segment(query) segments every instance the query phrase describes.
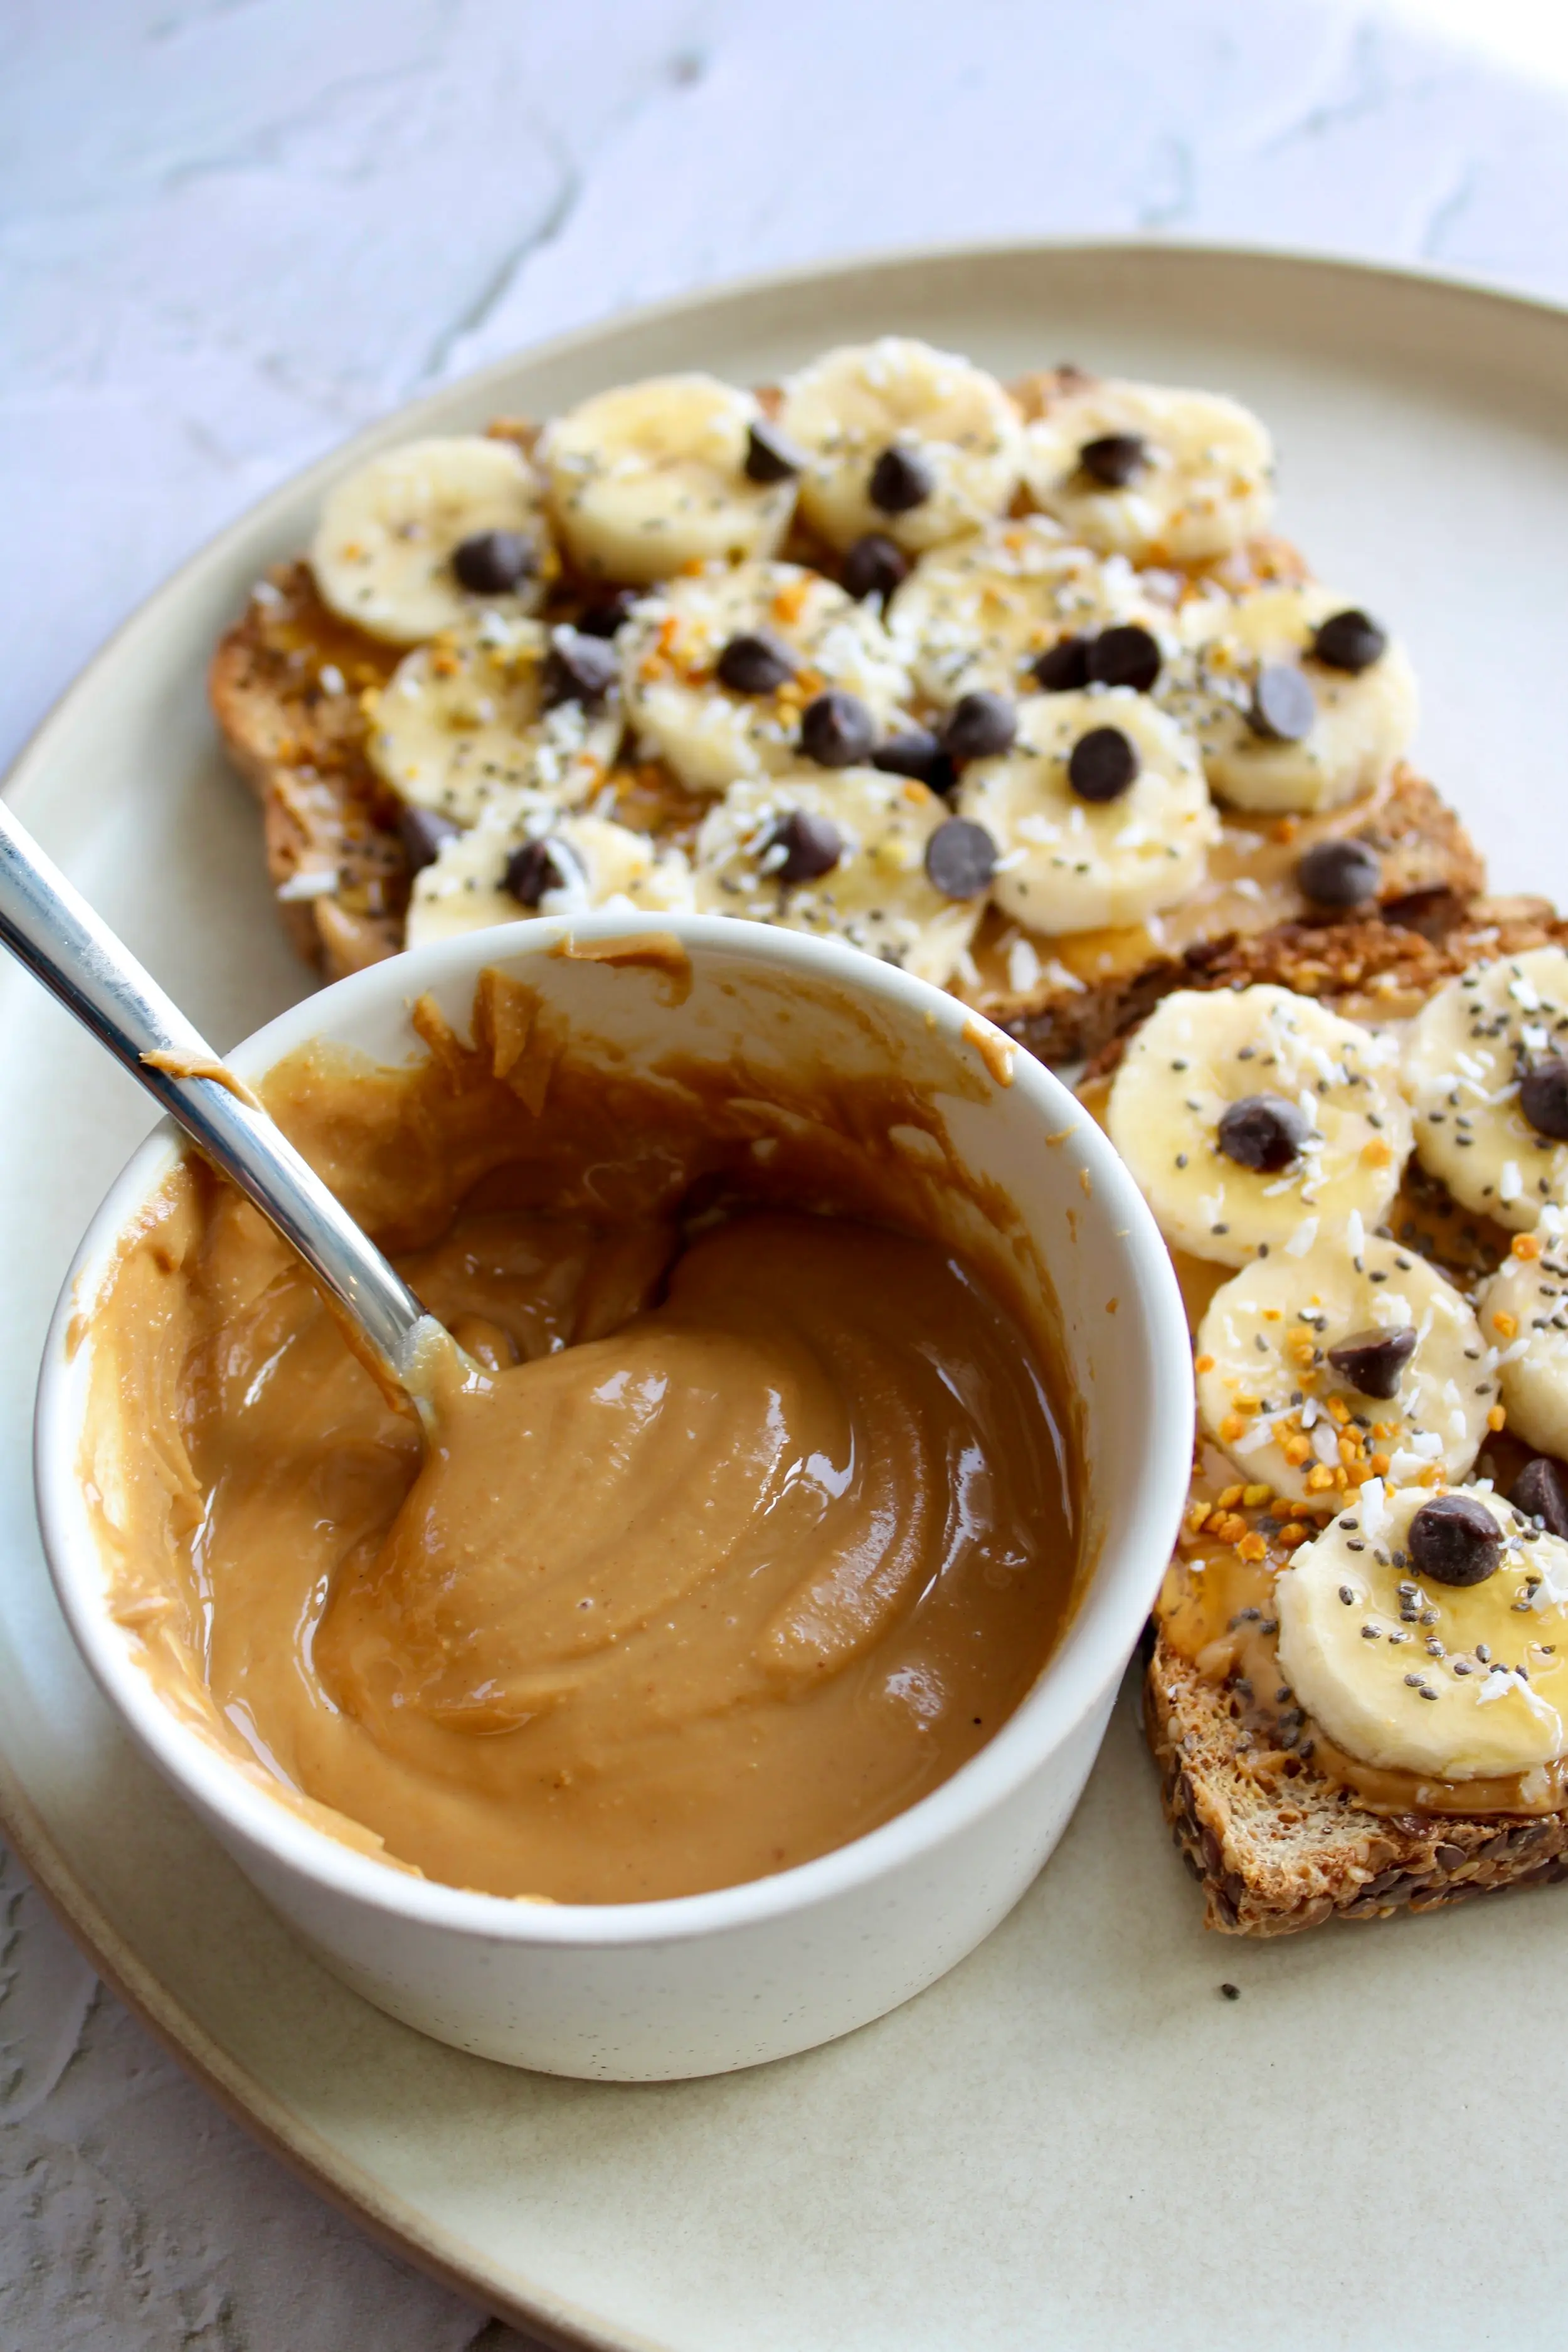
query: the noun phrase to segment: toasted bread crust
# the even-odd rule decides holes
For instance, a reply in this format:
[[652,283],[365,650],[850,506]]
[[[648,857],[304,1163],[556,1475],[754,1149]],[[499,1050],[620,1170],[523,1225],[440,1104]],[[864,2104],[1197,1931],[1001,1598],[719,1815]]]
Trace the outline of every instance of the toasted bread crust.
[[1333,1917],[1363,1918],[1435,1908],[1514,1885],[1542,1885],[1568,1878],[1568,1811],[1520,1818],[1375,1814],[1361,1807],[1292,1754],[1238,1753],[1234,1699],[1225,1685],[1205,1679],[1157,1633],[1142,1693],[1145,1729],[1160,1776],[1163,1805],[1175,1843],[1205,1894],[1206,1924],[1223,1931],[1262,1937],[1291,1933]]

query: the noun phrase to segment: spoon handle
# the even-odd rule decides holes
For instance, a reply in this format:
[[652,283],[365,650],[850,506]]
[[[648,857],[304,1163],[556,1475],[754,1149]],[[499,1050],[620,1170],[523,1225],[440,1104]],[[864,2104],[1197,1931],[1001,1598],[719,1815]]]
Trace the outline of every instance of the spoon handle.
[[241,1189],[309,1265],[321,1287],[347,1318],[381,1378],[405,1391],[418,1349],[435,1328],[417,1298],[268,1116],[213,1077],[158,1068],[143,1056],[162,1053],[195,1069],[218,1061],[210,1047],[0,801],[0,941],[107,1047],[187,1133],[206,1159]]

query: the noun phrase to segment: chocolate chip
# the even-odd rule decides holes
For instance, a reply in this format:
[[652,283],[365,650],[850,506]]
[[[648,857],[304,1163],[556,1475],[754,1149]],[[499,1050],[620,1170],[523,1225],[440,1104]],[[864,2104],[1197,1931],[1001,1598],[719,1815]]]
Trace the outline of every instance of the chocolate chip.
[[1127,487],[1147,468],[1152,459],[1148,443],[1140,434],[1123,433],[1101,436],[1083,445],[1079,453],[1079,467],[1095,481],[1104,487],[1117,488]]
[[1310,1131],[1310,1120],[1298,1104],[1281,1096],[1264,1093],[1241,1098],[1226,1107],[1218,1123],[1217,1139],[1220,1150],[1238,1166],[1259,1173],[1277,1173],[1295,1162]]
[[1327,1351],[1327,1360],[1352,1389],[1372,1399],[1389,1400],[1397,1394],[1401,1374],[1416,1347],[1416,1333],[1409,1328],[1394,1330],[1369,1328],[1357,1331]]
[[774,826],[769,837],[768,848],[784,848],[784,859],[768,869],[785,883],[795,884],[822,877],[836,867],[843,853],[843,839],[838,830],[826,817],[798,808],[788,813]]
[[1264,664],[1258,675],[1246,717],[1254,732],[1266,739],[1281,741],[1300,741],[1310,732],[1316,716],[1316,704],[1310,685],[1300,670],[1288,664]]
[[536,909],[546,892],[564,887],[568,877],[558,854],[559,845],[543,839],[527,842],[512,852],[507,862],[503,887],[525,908]]
[[1510,1491],[1509,1499],[1526,1517],[1542,1519],[1548,1533],[1568,1540],[1568,1466],[1550,1455],[1538,1455],[1526,1463]]
[[799,475],[808,463],[805,453],[767,419],[753,421],[749,429],[747,455],[744,463],[745,476],[758,485],[772,485]]
[[543,695],[547,707],[579,701],[587,711],[600,708],[619,678],[620,664],[613,646],[602,639],[566,626],[555,631],[543,672]]
[[939,893],[956,901],[973,898],[987,889],[996,866],[997,845],[984,827],[966,820],[952,817],[939,825],[928,839],[924,861],[927,876]]
[[1495,1572],[1502,1557],[1503,1538],[1496,1520],[1479,1500],[1459,1493],[1448,1493],[1422,1505],[1410,1522],[1407,1541],[1412,1566],[1425,1578],[1454,1588],[1479,1584]]
[[1360,608],[1347,608],[1330,616],[1316,629],[1311,648],[1314,656],[1324,665],[1356,676],[1373,665],[1387,649],[1387,634]]
[[443,845],[461,830],[452,820],[429,809],[410,805],[403,808],[398,818],[398,832],[412,872],[416,873],[434,863]]
[[868,758],[875,742],[876,728],[869,709],[856,695],[835,688],[817,696],[805,707],[801,721],[801,748],[808,758],[824,768],[839,769],[860,763]]
[[986,689],[964,694],[950,711],[942,730],[942,744],[952,757],[966,760],[984,758],[1006,752],[1016,740],[1017,722],[1016,707],[1007,698]]
[[899,514],[910,510],[928,500],[935,488],[936,475],[929,458],[917,449],[896,442],[885,448],[876,461],[869,478],[868,494],[871,503],[887,514]]
[[880,771],[916,779],[943,796],[952,790],[957,781],[955,766],[934,733],[923,728],[910,727],[889,738],[873,751],[870,763]]
[[452,555],[453,569],[461,585],[476,593],[502,593],[511,591],[536,567],[533,545],[522,534],[502,529],[473,534],[458,543]]
[[1523,1115],[1538,1134],[1553,1140],[1568,1140],[1568,1061],[1558,1055],[1538,1060],[1520,1082],[1519,1101]]
[[575,625],[580,634],[600,639],[608,639],[616,635],[630,616],[639,599],[639,591],[630,588],[621,588],[605,594],[588,606],[578,617]]
[[1337,909],[1365,904],[1377,897],[1382,877],[1381,860],[1372,846],[1356,839],[1342,838],[1321,841],[1304,852],[1298,863],[1296,877],[1299,890],[1310,904]]
[[1137,748],[1121,730],[1106,725],[1089,730],[1075,742],[1068,762],[1068,780],[1072,790],[1081,799],[1093,803],[1104,803],[1117,799],[1131,786],[1141,770]]
[[773,694],[795,675],[797,664],[792,649],[770,631],[739,634],[723,646],[715,668],[720,681],[732,691],[749,695]]
[[888,600],[909,574],[910,562],[894,541],[879,532],[869,532],[855,541],[845,556],[841,580],[847,592],[859,602],[873,594]]
[[1044,691],[1055,693],[1082,689],[1089,683],[1091,638],[1080,635],[1068,635],[1041,654],[1033,665],[1032,675]]
[[1114,625],[1103,631],[1091,643],[1088,651],[1088,670],[1090,682],[1115,687],[1128,687],[1142,693],[1152,689],[1160,673],[1162,659],[1158,642],[1149,630],[1137,624]]

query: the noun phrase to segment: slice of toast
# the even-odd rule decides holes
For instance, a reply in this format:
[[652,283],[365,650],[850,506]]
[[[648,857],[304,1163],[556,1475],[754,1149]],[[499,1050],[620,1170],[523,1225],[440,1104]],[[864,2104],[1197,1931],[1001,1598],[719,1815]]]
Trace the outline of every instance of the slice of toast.
[[[1548,1884],[1568,1876],[1568,1810],[1521,1816],[1466,1811],[1456,1789],[1452,1811],[1372,1811],[1323,1766],[1326,1744],[1293,1706],[1271,1706],[1273,1621],[1251,1607],[1229,1621],[1249,1672],[1218,1643],[1194,1662],[1167,1631],[1179,1607],[1183,1559],[1202,1558],[1206,1578],[1234,1570],[1241,1543],[1262,1538],[1265,1568],[1284,1564],[1269,1505],[1251,1508],[1226,1458],[1203,1445],[1194,1468],[1191,1507],[1173,1571],[1153,1617],[1144,1690],[1144,1721],[1173,1839],[1204,1891],[1208,1924],[1223,1930],[1265,1937],[1296,1931],[1334,1916],[1359,1918],[1434,1907],[1510,1885]],[[1188,971],[1186,986],[1226,988],[1271,982],[1327,1001],[1352,1018],[1408,1019],[1441,984],[1477,961],[1568,941],[1568,927],[1543,900],[1478,899],[1457,919],[1429,915],[1427,933],[1373,919],[1331,926],[1294,925],[1223,948]],[[1486,1220],[1468,1217],[1414,1163],[1390,1222],[1395,1235],[1462,1282],[1496,1264],[1512,1237]],[[1476,1471],[1506,1489],[1526,1456],[1504,1433],[1484,1446]],[[1100,1058],[1079,1089],[1091,1107],[1100,1106],[1125,1040],[1118,1040]],[[1195,1316],[1224,1271],[1177,1263]]]
[[[319,597],[306,563],[275,568],[215,651],[209,696],[227,751],[262,803],[266,855],[280,917],[297,950],[331,980],[400,948],[411,877],[395,803],[366,758],[370,699],[395,667],[401,652],[336,619]],[[1482,865],[1458,820],[1432,786],[1404,768],[1371,796],[1320,818],[1275,820],[1229,814],[1205,883],[1187,904],[1147,924],[1064,939],[1039,939],[989,913],[976,942],[973,971],[957,991],[1047,1062],[1074,1061],[1090,1055],[1189,974],[1192,960],[1308,914],[1293,881],[1297,858],[1313,841],[1342,835],[1365,839],[1382,857],[1381,904],[1396,917],[1409,908],[1457,908],[1483,884]],[[700,810],[674,780],[649,765],[617,775],[618,814],[627,822],[688,843]],[[1268,536],[1204,571],[1229,588],[1305,576],[1305,564],[1288,542]],[[1065,376],[1056,370],[1018,381],[1012,388],[1026,415],[1036,415]],[[523,420],[500,420],[489,430],[531,448],[537,429]],[[803,543],[785,552],[826,566],[836,559]],[[574,610],[571,580],[560,588],[563,613]]]

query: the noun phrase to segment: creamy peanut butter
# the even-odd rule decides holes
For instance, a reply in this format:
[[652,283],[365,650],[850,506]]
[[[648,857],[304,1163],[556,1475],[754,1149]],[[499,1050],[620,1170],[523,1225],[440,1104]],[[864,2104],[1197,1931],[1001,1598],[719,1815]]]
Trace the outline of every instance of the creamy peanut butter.
[[689,1069],[658,1084],[575,1064],[568,1042],[544,1038],[528,992],[491,980],[469,1047],[425,1005],[427,1063],[390,1072],[315,1047],[272,1073],[265,1101],[468,1352],[445,1376],[432,1442],[380,1395],[295,1260],[248,1204],[195,1161],[183,1167],[127,1244],[93,1316],[93,1398],[82,1473],[97,1506],[115,1606],[164,1696],[328,1828],[431,1877],[500,1893],[582,1902],[642,1900],[741,1882],[810,1859],[886,1821],[952,1774],[1017,1706],[1060,1634],[1079,1576],[1078,1475],[1049,1335],[956,1253],[889,1134],[935,1123],[910,1090],[810,1079],[810,1101],[759,1102],[753,1076]]

